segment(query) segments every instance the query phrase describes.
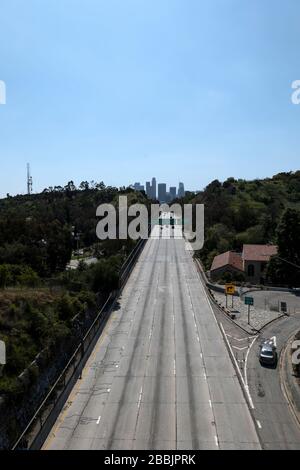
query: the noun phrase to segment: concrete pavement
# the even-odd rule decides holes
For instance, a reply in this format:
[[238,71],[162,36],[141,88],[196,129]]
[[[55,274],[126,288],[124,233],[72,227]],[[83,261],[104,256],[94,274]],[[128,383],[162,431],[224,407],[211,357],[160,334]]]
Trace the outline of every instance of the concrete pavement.
[[124,289],[116,307],[84,370],[82,379],[78,381],[45,444],[44,449],[259,449],[260,445],[251,416],[223,339],[190,254],[186,251],[179,227],[174,228],[175,237],[165,239],[166,234],[172,233],[170,227],[156,227],[152,237],[147,243]]
[[276,368],[263,366],[259,362],[258,358],[259,350],[259,345],[263,340],[276,336],[278,356],[280,355],[283,347],[290,336],[299,329],[300,319],[300,314],[287,317],[283,317],[263,329],[261,335],[254,343],[249,355],[247,367],[247,374],[250,392],[255,407],[254,412],[255,418],[259,421],[260,425],[259,433],[264,449],[296,449],[300,450],[300,428],[291,411],[287,400],[283,392],[280,380],[279,361]]

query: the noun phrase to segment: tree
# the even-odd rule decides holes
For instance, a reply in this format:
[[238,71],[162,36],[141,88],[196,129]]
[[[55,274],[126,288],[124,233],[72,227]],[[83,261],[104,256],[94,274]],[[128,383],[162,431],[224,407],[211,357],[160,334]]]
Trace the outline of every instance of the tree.
[[278,257],[273,257],[270,261],[268,267],[267,274],[269,278],[273,283],[294,286],[298,286],[300,283],[300,269],[295,266],[300,264],[300,211],[295,209],[287,208],[283,214],[276,232],[278,249]]

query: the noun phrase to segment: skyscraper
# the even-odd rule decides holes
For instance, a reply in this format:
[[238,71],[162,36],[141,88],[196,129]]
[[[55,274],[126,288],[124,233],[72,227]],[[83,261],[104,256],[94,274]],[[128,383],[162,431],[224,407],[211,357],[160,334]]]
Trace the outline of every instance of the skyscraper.
[[178,198],[183,198],[185,196],[185,192],[184,185],[181,181],[179,184],[178,193]]
[[144,190],[144,186],[139,183],[141,182],[138,182],[134,183],[133,187],[135,190],[136,191],[142,191]]
[[158,186],[158,196],[159,202],[166,202],[166,184],[164,183],[159,183]]
[[177,188],[175,187],[170,187],[170,199],[172,200],[176,199],[177,195]]
[[156,179],[154,176],[152,179],[152,187],[151,185],[152,193],[152,198],[155,199],[157,198],[156,187]]
[[148,198],[152,198],[152,190],[151,185],[149,181],[147,181],[146,184],[146,193]]

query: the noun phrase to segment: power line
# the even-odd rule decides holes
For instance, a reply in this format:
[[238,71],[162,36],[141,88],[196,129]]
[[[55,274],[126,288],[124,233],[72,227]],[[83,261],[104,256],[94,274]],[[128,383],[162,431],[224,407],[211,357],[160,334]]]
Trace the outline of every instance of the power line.
[[300,268],[300,266],[296,264],[282,258],[277,255],[278,256],[274,256],[279,259],[280,259],[280,260],[285,262],[293,266],[294,267],[298,268],[299,270]]

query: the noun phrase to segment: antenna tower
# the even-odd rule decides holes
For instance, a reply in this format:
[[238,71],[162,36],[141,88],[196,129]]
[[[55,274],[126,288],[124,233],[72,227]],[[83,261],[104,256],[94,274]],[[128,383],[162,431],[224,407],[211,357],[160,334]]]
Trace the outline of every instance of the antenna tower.
[[28,162],[27,167],[27,193],[29,196],[32,192],[32,190],[33,182],[32,177],[30,173],[30,166]]

